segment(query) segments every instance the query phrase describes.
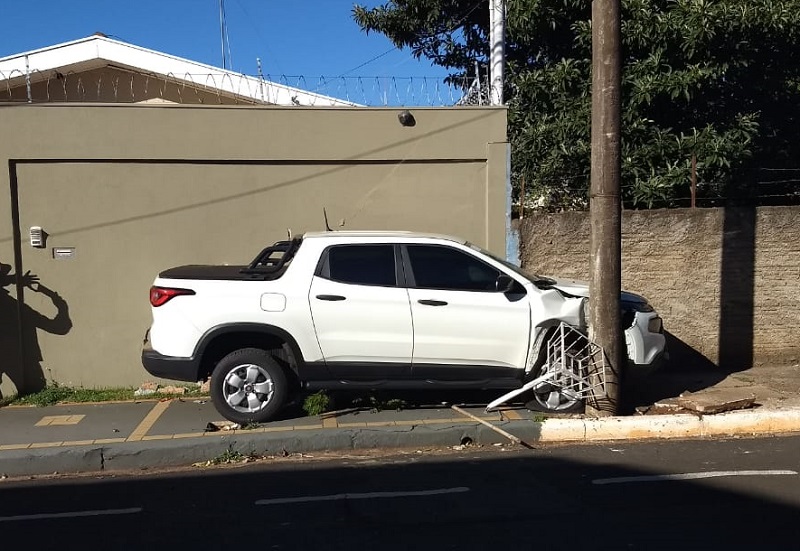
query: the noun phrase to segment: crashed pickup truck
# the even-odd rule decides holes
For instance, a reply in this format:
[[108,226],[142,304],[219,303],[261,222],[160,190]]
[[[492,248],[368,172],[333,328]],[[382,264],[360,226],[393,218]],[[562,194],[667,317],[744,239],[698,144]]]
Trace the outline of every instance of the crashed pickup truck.
[[[148,372],[158,377],[186,381],[210,380],[210,390],[215,407],[225,418],[238,423],[264,422],[275,415],[294,391],[328,389],[517,389],[547,372],[546,342],[563,325],[586,333],[588,291],[587,286],[529,274],[471,243],[451,237],[407,232],[335,232],[308,233],[266,248],[247,266],[179,266],[159,273],[150,292],[153,322],[145,337],[141,361]],[[621,299],[628,356],[633,367],[651,365],[663,355],[665,344],[661,319],[644,298],[624,292]],[[545,382],[532,388],[534,406],[545,412],[574,412],[583,407],[583,399]]]

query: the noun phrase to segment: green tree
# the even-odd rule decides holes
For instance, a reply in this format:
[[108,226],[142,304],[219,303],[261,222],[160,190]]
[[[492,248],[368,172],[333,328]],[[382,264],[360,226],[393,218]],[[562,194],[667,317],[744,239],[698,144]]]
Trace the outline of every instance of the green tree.
[[[622,180],[623,200],[626,206],[670,206],[689,194],[691,155],[697,155],[699,194],[709,197],[741,196],[751,186],[750,168],[757,166],[799,166],[800,90],[800,0],[623,0]],[[512,146],[512,175],[516,190],[524,178],[528,198],[549,209],[575,208],[586,205],[590,165],[591,8],[590,0],[506,0],[506,96],[509,109],[509,136]],[[452,70],[451,81],[460,82],[473,71],[476,60],[485,72],[488,55],[488,0],[394,0],[376,8],[354,7],[354,18],[363,31],[384,33],[397,47],[409,47],[415,56]]]

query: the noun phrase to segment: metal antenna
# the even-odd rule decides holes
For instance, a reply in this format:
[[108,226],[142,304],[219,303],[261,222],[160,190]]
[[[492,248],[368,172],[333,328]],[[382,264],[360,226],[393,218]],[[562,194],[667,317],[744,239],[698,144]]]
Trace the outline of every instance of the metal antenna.
[[224,0],[219,0],[220,35],[221,43],[222,65],[222,69],[232,69],[232,57],[230,47],[227,25],[226,15],[225,11]]
[[325,208],[323,208],[323,210],[325,225],[327,231],[332,231],[332,230],[329,225],[328,220],[327,213]]

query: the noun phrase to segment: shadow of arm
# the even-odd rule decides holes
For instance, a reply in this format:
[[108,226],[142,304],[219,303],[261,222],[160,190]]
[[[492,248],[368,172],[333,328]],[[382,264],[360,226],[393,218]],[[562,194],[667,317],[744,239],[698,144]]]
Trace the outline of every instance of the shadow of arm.
[[72,329],[72,322],[69,313],[69,308],[67,302],[56,292],[40,284],[34,290],[50,298],[57,310],[56,315],[51,319],[32,309],[30,310],[35,326],[49,333],[59,335],[65,335]]

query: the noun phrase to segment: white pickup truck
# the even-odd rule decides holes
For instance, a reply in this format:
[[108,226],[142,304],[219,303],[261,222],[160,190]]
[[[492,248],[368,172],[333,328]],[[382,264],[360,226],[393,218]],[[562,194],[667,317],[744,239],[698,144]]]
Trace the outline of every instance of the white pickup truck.
[[[276,414],[293,391],[304,389],[407,389],[444,388],[515,389],[548,370],[543,344],[562,322],[586,332],[587,286],[532,275],[470,243],[452,237],[406,232],[336,232],[307,233],[264,249],[248,266],[183,266],[160,272],[150,292],[153,322],[146,335],[141,362],[150,374],[168,379],[195,381],[211,378],[210,389],[215,406],[224,417],[238,423],[264,422]],[[666,348],[661,320],[644,298],[625,292],[621,297],[625,338],[630,363],[645,367],[659,360]],[[548,384],[532,388],[534,405],[546,412],[581,410],[583,401]]]

